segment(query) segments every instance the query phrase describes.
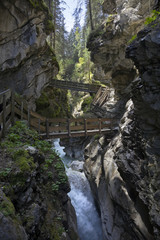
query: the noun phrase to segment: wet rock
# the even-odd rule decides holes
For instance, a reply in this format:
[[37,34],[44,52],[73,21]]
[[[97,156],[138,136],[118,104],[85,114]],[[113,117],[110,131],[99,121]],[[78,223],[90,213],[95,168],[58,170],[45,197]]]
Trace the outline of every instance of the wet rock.
[[[144,239],[142,240],[154,239],[153,234],[153,229],[150,217],[149,215],[148,202],[144,201],[147,195],[146,192],[146,183],[143,181],[144,188],[140,190],[139,187],[141,181],[142,172],[141,168],[145,162],[144,159],[144,155],[140,154],[142,150],[142,144],[139,130],[135,120],[134,106],[131,100],[126,105],[126,111],[122,118],[119,132],[104,150],[104,154],[98,155],[93,164],[92,157],[91,159],[92,154],[87,154],[84,167],[86,174],[90,182],[93,193],[100,210],[104,235],[104,239],[124,239],[124,235],[131,239]],[[127,222],[127,228],[125,227]]]
[[24,228],[20,225],[19,219],[17,218],[15,213],[15,209],[12,203],[9,198],[6,197],[4,193],[0,189],[0,210],[1,208],[0,217],[0,239],[7,240],[15,240],[22,239],[27,240],[28,238]]
[[83,172],[83,168],[84,162],[82,162],[75,160],[77,161],[73,161],[70,166],[71,169],[77,171]]

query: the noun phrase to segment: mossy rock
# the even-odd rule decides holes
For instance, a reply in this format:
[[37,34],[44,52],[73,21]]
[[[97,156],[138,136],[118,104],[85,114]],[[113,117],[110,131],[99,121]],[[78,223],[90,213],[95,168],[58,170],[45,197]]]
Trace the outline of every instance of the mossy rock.
[[85,98],[82,104],[82,108],[83,112],[87,112],[90,108],[90,106],[93,100],[93,98],[94,97],[90,96],[86,98]]
[[67,91],[65,90],[58,89],[51,87],[47,87],[42,93],[40,97],[36,101],[36,111],[40,114],[48,118],[66,117],[70,117],[70,107],[68,102]]
[[0,212],[3,213],[4,216],[6,217],[10,216],[11,217],[15,217],[15,209],[13,204],[9,198],[5,196],[5,195],[0,189]]

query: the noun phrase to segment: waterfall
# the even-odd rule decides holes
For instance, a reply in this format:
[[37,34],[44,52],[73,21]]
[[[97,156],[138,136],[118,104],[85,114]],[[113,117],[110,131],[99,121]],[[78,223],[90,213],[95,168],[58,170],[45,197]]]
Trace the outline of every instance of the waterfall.
[[71,186],[71,190],[68,194],[75,209],[77,218],[78,232],[80,240],[101,240],[103,239],[102,234],[101,221],[97,212],[91,190],[87,179],[85,176],[84,172],[81,172],[73,169],[80,168],[82,168],[82,164],[84,164],[80,161],[75,160],[76,166],[77,167],[72,168],[72,161],[74,166],[74,160],[68,157],[66,157],[62,147],[59,145],[59,141],[58,139],[54,141],[54,145],[56,149],[59,153],[62,159],[66,169],[66,173],[68,177]]

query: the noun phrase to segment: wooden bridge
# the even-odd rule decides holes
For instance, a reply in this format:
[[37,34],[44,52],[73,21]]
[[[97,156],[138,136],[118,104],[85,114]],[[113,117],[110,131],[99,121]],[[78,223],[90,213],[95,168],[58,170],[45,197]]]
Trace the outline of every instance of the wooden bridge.
[[12,125],[14,125],[15,120],[27,120],[28,126],[33,128],[38,131],[39,135],[45,138],[62,138],[75,137],[92,135],[104,133],[105,134],[115,130],[115,120],[106,118],[88,118],[68,119],[64,118],[48,119],[29,109],[28,105],[26,101],[17,97],[10,89],[1,93],[0,94],[0,138],[5,137],[7,129]]
[[90,84],[86,84],[75,82],[60,80],[56,80],[54,78],[50,84],[50,86],[57,87],[55,88],[68,89],[74,91],[80,91],[85,92],[96,93],[100,87],[100,85]]

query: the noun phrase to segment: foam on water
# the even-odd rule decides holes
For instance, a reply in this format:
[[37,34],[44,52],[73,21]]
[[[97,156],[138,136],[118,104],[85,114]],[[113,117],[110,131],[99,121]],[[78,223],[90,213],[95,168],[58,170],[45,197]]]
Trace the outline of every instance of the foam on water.
[[[101,240],[103,239],[102,235],[101,222],[95,206],[93,198],[88,181],[86,178],[84,173],[73,170],[69,167],[66,167],[66,173],[69,179],[69,181],[71,186],[71,190],[68,194],[75,209],[77,217],[78,232],[81,240]],[[59,140],[55,140],[54,143],[56,149],[59,153],[64,162],[65,167],[66,166],[72,162],[74,160],[67,157],[66,157],[64,152],[63,150],[64,148],[59,145]]]

